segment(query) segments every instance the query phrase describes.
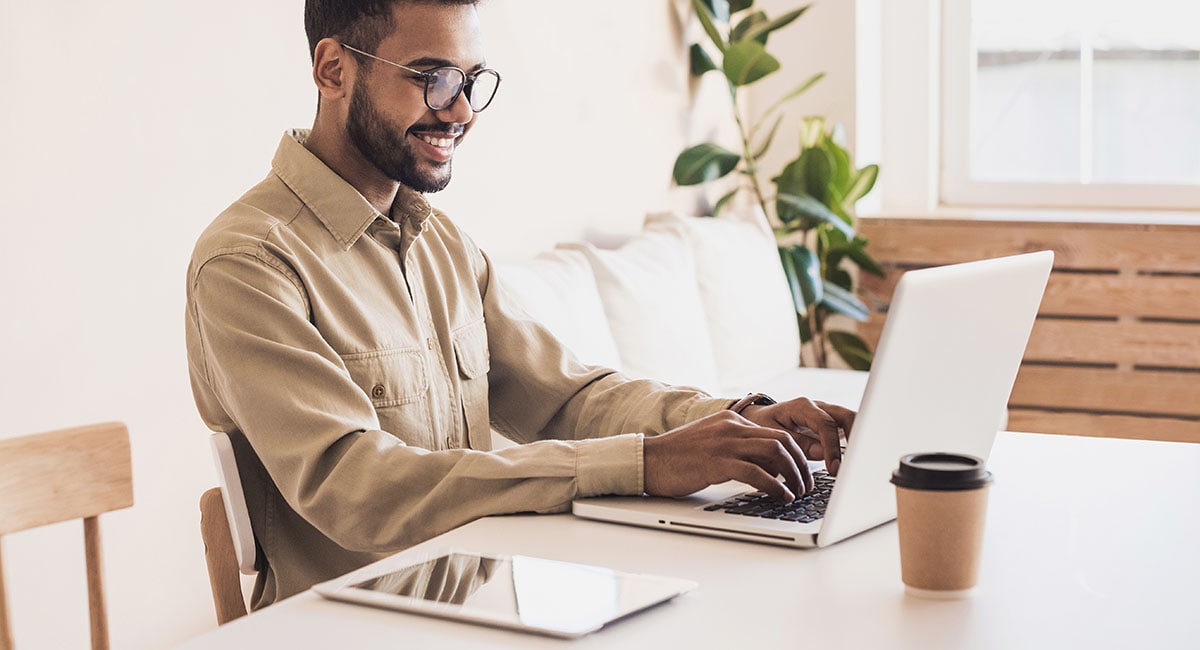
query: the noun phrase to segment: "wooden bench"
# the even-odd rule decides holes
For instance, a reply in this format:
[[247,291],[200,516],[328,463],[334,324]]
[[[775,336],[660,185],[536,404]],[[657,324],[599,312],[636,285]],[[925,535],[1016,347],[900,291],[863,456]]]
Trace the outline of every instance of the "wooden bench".
[[885,280],[862,274],[862,292],[874,311],[869,321],[860,325],[860,333],[872,346],[877,342],[896,281],[904,270],[1046,249],[1056,252],[1055,266],[1010,401],[1010,430],[1180,441],[1200,442],[1200,226],[939,219],[863,218],[859,230],[870,239],[869,252],[889,270]]

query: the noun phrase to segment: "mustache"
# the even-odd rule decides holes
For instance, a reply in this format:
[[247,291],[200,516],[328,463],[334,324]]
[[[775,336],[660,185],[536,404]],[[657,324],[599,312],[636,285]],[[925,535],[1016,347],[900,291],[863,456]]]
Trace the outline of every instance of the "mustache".
[[462,135],[465,131],[465,126],[460,123],[439,123],[433,124],[412,125],[409,130],[409,134],[417,134],[426,133],[442,135],[449,137],[457,137]]

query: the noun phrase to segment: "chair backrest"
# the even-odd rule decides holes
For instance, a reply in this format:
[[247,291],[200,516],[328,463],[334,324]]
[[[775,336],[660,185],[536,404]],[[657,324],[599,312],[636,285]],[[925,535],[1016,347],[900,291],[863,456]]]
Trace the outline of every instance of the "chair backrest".
[[[92,648],[108,649],[107,617],[104,603],[100,537],[98,515],[133,506],[130,442],[126,426],[121,423],[104,423],[0,440],[0,536],[67,520],[83,518]],[[0,570],[0,650],[8,650],[13,646],[2,574]]]
[[200,500],[202,538],[204,543],[206,560],[217,620],[220,625],[241,617],[247,613],[239,575],[238,564],[221,488],[215,487],[204,492]]
[[257,547],[247,507],[242,484],[231,439],[226,433],[216,433],[209,437],[214,460],[218,473],[218,477],[239,571],[247,576],[256,574]]
[[239,574],[254,575],[257,570],[257,547],[253,533],[231,440],[227,434],[215,433],[210,438],[214,461],[218,472],[220,487],[207,490],[200,498],[201,532],[205,547],[206,559],[218,624],[223,624],[247,614]]

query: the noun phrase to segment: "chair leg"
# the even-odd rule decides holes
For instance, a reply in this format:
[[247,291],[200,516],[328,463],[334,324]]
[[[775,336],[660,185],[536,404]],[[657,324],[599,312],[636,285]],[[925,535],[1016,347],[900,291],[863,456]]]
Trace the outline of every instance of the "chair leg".
[[[9,624],[6,591],[3,575],[3,560],[0,556],[0,650],[12,650],[13,644]],[[2,544],[0,544],[0,550],[2,550]]]
[[84,523],[85,549],[91,630],[92,650],[108,650],[109,644],[107,622],[102,575],[102,558],[98,517],[86,517]]

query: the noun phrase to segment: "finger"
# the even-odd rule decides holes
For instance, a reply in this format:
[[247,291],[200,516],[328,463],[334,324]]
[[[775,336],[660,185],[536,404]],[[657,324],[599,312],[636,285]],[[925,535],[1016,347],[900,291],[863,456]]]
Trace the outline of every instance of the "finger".
[[[747,442],[746,449],[748,453],[742,458],[752,462],[774,476],[782,476],[785,483],[792,493],[796,495],[801,495],[811,490],[810,479],[806,480],[800,468],[802,465],[807,470],[807,463],[803,460],[797,462],[792,451],[787,449],[787,442],[782,440],[771,440],[763,438]],[[803,459],[802,453],[797,447],[796,452],[800,452]]]
[[819,401],[815,404],[831,416],[845,432],[847,439],[849,438],[856,416],[856,412],[848,408],[835,404]]
[[[759,455],[760,459],[780,454],[780,446],[788,459],[787,463],[778,466],[777,474],[782,474],[787,478],[791,479],[788,484],[797,494],[808,493],[814,489],[814,483],[808,463],[808,457],[791,432],[771,428],[761,427],[747,421],[746,425],[738,428],[737,433],[744,437],[774,440],[778,445],[767,448],[775,454]],[[761,452],[764,448],[760,446],[755,448]]]
[[810,400],[804,400],[806,408],[805,418],[808,425],[815,430],[820,438],[827,471],[832,475],[836,476],[840,467],[841,456],[840,437],[838,431],[838,423],[832,415]]
[[780,503],[789,503],[795,500],[795,495],[781,482],[771,474],[752,462],[744,461],[734,461],[729,470],[729,478],[748,484],[756,489],[765,493]]

